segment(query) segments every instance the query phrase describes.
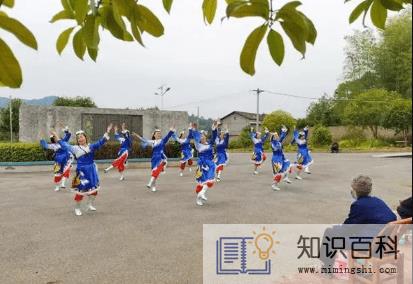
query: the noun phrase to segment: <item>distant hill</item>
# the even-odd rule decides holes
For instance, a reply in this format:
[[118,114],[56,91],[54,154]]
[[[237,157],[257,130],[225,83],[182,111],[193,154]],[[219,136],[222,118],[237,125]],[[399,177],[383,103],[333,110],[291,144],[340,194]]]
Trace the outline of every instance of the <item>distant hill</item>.
[[[48,106],[53,104],[54,102],[58,97],[56,96],[49,96],[39,99],[22,99],[22,100],[25,104],[32,105]],[[0,108],[3,108],[9,104],[9,98],[0,97]]]

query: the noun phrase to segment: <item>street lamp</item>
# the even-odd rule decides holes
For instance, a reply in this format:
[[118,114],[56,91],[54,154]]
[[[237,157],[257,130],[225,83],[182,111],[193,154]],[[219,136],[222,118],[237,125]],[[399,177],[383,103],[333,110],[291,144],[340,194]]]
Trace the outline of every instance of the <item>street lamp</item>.
[[155,95],[161,97],[161,101],[160,116],[160,127],[162,131],[162,112],[164,108],[164,97],[171,89],[170,87],[166,87],[165,85],[158,88],[159,92],[155,92]]
[[165,94],[169,92],[171,89],[170,87],[162,86],[159,89],[158,87],[159,92],[155,92],[156,97],[157,96],[160,96],[161,98],[161,106],[160,110],[162,111],[164,107],[164,98]]

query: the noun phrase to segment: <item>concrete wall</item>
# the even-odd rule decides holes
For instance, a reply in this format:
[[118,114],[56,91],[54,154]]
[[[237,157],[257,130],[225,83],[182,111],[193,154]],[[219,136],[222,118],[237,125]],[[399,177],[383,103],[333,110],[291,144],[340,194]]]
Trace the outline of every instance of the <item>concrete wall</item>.
[[[328,127],[332,134],[334,142],[335,141],[339,141],[345,136],[348,134],[348,127],[344,126],[331,126],[333,127]],[[379,138],[390,139],[398,139],[401,141],[404,139],[402,134],[400,134],[396,135],[395,131],[389,129],[379,128],[378,133]],[[373,139],[373,135],[371,131],[367,128],[363,130],[364,136],[368,139]],[[411,132],[409,135],[411,136]]]
[[56,129],[59,133],[62,127],[67,126],[74,132],[82,128],[81,120],[82,114],[141,115],[143,119],[143,135],[149,139],[152,133],[155,128],[161,128],[164,134],[171,126],[175,126],[179,130],[188,128],[188,112],[178,111],[171,111],[145,110],[108,109],[98,108],[83,108],[65,107],[43,106],[31,106],[23,104],[20,109],[19,124],[20,124],[19,139],[22,142],[36,142],[43,138],[48,138],[50,129]]

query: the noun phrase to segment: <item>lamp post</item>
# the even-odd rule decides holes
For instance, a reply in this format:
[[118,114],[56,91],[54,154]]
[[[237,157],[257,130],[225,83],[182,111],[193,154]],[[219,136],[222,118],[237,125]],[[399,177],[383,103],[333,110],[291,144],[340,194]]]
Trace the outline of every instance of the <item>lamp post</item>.
[[160,96],[161,98],[160,118],[160,127],[162,131],[162,112],[164,108],[164,97],[171,89],[170,87],[162,86],[161,87],[157,89],[160,91],[154,93],[156,96]]

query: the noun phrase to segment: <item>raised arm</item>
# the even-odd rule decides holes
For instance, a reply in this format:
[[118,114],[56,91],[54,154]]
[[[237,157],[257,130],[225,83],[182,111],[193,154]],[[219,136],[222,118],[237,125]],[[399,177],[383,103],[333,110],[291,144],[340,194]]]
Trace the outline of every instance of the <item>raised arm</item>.
[[175,134],[175,131],[171,128],[167,135],[164,137],[163,136],[162,143],[164,144],[168,143],[169,139]]
[[99,150],[107,141],[109,141],[110,138],[108,133],[105,133],[102,138],[101,138],[96,142],[89,145],[91,152]]
[[229,133],[227,129],[224,137],[224,142],[225,148],[228,148],[229,144]]
[[110,138],[109,134],[112,129],[113,125],[111,123],[107,128],[107,130],[103,137],[96,142],[92,144],[89,145],[91,151],[93,152],[101,148]]
[[291,145],[298,144],[298,139],[299,133],[297,129],[295,129],[293,133],[293,137],[291,143]]
[[43,140],[40,140],[40,144],[43,149],[46,150],[50,150],[57,151],[59,149],[58,145],[54,144],[48,144],[45,140],[41,139]]
[[63,140],[66,142],[69,142],[71,137],[71,134],[67,126],[64,130],[64,135],[62,139]]
[[266,128],[265,130],[265,134],[262,136],[261,141],[262,143],[266,143],[265,142],[268,138],[270,134],[269,130]]
[[209,141],[209,144],[212,145],[214,144],[218,136],[218,129],[214,127],[212,129],[212,134]]
[[307,125],[304,129],[305,138],[307,141],[309,132],[309,128]]
[[288,129],[285,127],[283,127],[281,131],[280,138],[280,142],[283,143],[286,138],[288,134]]

